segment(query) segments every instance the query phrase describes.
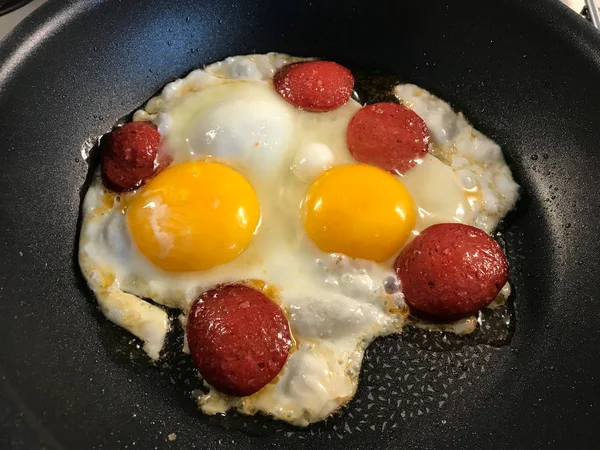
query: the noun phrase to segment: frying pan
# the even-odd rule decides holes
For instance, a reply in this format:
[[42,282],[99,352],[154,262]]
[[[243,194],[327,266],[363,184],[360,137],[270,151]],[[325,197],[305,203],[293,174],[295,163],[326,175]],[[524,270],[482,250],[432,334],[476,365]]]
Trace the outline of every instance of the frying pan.
[[[54,1],[44,5],[0,44],[0,384],[0,445],[4,448],[263,448],[283,446],[290,448],[459,448],[532,448],[593,447],[600,422],[600,309],[597,282],[599,277],[600,127],[596,118],[600,97],[600,34],[557,1],[503,0],[482,3],[464,0],[416,2],[225,0],[68,1]],[[270,51],[331,58],[356,70],[382,73],[422,86],[446,100],[472,120],[475,126],[501,144],[523,193],[516,210],[505,220],[503,236],[512,270],[514,335],[496,345],[481,345],[475,340],[449,341],[433,349],[426,343],[429,335],[412,332],[379,340],[368,349],[356,398],[342,412],[324,422],[301,430],[260,417],[204,416],[196,409],[191,394],[195,381],[192,370],[150,365],[135,339],[103,318],[78,271],[75,258],[79,208],[90,163],[81,156],[96,138],[154,94],[162,85],[201,65],[232,55]]]

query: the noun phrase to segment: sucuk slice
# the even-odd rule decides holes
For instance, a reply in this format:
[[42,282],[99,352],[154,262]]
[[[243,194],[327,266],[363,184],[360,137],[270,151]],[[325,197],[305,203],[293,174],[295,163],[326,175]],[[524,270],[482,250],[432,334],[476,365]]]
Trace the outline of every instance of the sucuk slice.
[[293,63],[281,68],[275,75],[273,81],[276,91],[287,101],[297,107],[314,112],[324,112],[333,110],[347,103],[352,93],[354,85],[354,78],[350,70],[339,64],[329,61],[309,61],[305,62]]
[[116,192],[123,192],[137,189],[171,163],[172,159],[166,152],[159,152],[161,140],[158,130],[151,124],[144,122],[132,122],[126,124],[114,131],[105,139],[101,148],[101,162],[103,181],[106,187]]
[[362,108],[350,120],[347,131],[347,145],[352,156],[359,162],[374,165],[382,169],[395,173],[404,174],[418,163],[421,158],[428,153],[430,135],[425,122],[414,112],[405,106],[393,103],[376,103]]
[[277,376],[287,360],[291,342],[291,338],[288,321],[280,307],[262,292],[242,284],[230,284],[216,287],[202,294],[193,305],[188,318],[187,335],[190,350],[195,366],[206,381],[220,392],[234,396],[247,396],[257,392]]
[[508,280],[508,262],[498,243],[480,229],[467,225],[455,223],[445,223],[431,226],[426,229],[409,244],[397,259],[394,266],[404,294],[406,303],[416,315],[435,320],[452,320],[472,314],[491,303]]

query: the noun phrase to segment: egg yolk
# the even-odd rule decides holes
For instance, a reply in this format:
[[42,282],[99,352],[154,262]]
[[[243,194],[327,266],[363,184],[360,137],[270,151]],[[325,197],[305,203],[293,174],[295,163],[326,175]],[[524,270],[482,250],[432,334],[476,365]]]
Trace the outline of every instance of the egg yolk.
[[220,163],[201,161],[192,161],[170,167],[163,171],[142,188],[126,210],[127,221],[132,236],[139,250],[155,265],[165,270],[176,272],[205,270],[229,262],[241,253],[249,244],[260,222],[260,209],[256,194],[249,182],[238,172]]
[[400,250],[412,231],[415,223],[415,205],[409,193],[400,181],[388,172],[373,166],[361,164],[336,167],[326,171],[310,186],[302,205],[302,213],[305,230],[313,242],[322,250],[329,253],[342,253],[352,257],[381,262],[391,258]]

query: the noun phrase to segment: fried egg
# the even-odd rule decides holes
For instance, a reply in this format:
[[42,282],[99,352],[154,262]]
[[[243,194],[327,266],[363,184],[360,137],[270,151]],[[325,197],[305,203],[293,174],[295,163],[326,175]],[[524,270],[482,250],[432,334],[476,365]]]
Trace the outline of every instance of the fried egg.
[[[433,142],[430,154],[405,175],[393,175],[375,167],[358,164],[349,153],[345,140],[348,123],[361,106],[355,99],[330,112],[314,113],[298,110],[277,95],[272,85],[273,74],[282,66],[302,59],[274,53],[263,55],[236,56],[208,66],[171,83],[134,115],[134,120],[153,122],[161,133],[165,150],[172,155],[174,163],[137,191],[117,195],[105,189],[98,170],[84,199],[79,258],[81,269],[107,318],[141,339],[150,358],[158,359],[171,324],[161,305],[180,309],[184,317],[199,294],[218,284],[256,279],[272,289],[288,318],[296,346],[278,377],[258,392],[243,398],[225,396],[212,388],[198,400],[201,410],[212,415],[234,408],[248,415],[260,412],[302,427],[326,418],[354,397],[365,348],[377,337],[401,332],[409,315],[391,263],[418,232],[436,223],[461,222],[492,231],[517,200],[518,189],[497,145],[470,126],[444,102],[413,85],[399,85],[395,90],[398,99],[421,115],[431,131]],[[348,190],[359,196],[365,208],[358,209],[344,201]]]

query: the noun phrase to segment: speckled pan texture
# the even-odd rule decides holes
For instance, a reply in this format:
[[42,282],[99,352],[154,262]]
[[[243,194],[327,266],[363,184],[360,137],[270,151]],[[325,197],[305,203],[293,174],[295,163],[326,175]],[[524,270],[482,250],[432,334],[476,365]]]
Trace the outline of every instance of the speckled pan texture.
[[[593,28],[555,0],[499,0],[476,8],[467,0],[420,2],[364,2],[192,1],[144,1],[53,1],[45,5],[0,44],[0,407],[0,448],[267,448],[285,446],[289,448],[537,448],[592,447],[600,417],[600,365],[596,357],[600,342],[600,311],[595,281],[600,274],[598,213],[600,201],[597,109],[600,101],[600,38]],[[523,187],[521,200],[503,224],[501,237],[510,261],[513,296],[501,314],[490,314],[477,332],[464,338],[409,328],[404,334],[377,340],[366,352],[358,394],[346,409],[325,422],[300,429],[260,417],[204,416],[196,408],[193,395],[200,386],[188,360],[170,355],[158,366],[152,365],[132,337],[103,318],[76,265],[76,248],[80,201],[96,163],[95,152],[85,159],[95,140],[170,82],[195,68],[232,55],[273,51],[334,59],[356,71],[363,97],[377,97],[374,79],[386,87],[392,82],[415,83],[445,100],[471,120],[474,126],[500,144],[517,182]]]

